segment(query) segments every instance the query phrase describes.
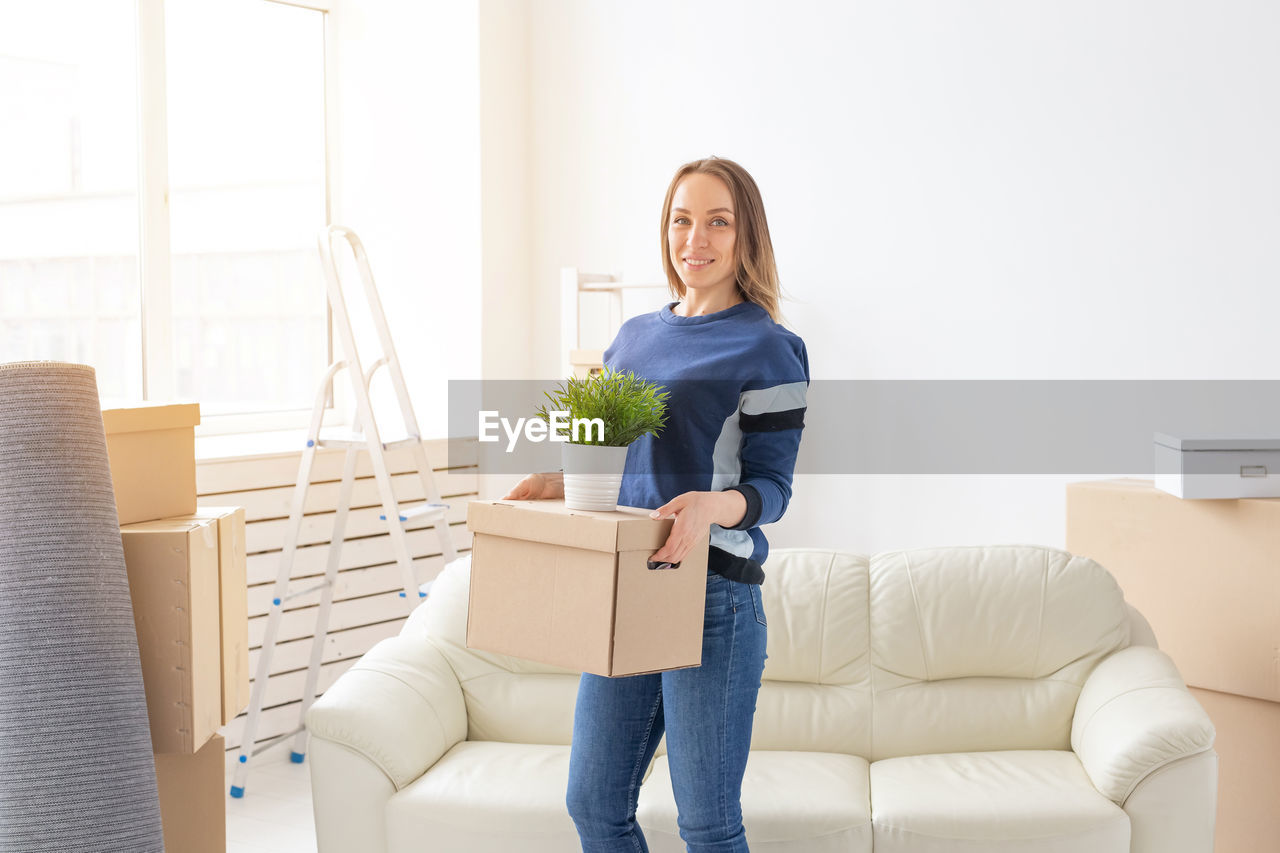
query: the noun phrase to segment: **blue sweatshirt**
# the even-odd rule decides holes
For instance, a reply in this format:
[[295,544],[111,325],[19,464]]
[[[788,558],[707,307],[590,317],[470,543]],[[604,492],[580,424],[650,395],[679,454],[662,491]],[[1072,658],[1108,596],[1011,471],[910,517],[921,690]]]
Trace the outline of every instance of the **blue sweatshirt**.
[[735,581],[762,584],[769,542],[758,526],[778,521],[788,505],[796,457],[803,427],[809,371],[806,349],[801,338],[774,322],[763,308],[747,300],[720,312],[687,318],[672,313],[673,302],[659,311],[628,319],[604,355],[605,366],[664,385],[669,392],[666,424],[659,437],[647,436],[629,446],[619,504],[655,509],[683,492],[735,489],[746,498],[746,515],[731,529],[712,524],[710,535],[709,569]]

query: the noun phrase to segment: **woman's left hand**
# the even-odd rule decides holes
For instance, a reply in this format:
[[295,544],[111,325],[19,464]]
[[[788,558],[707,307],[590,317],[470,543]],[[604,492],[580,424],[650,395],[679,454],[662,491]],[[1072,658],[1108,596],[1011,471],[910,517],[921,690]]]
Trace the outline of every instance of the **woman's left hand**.
[[650,517],[656,519],[674,515],[675,521],[666,542],[649,560],[654,563],[679,564],[698,541],[709,533],[710,524],[719,524],[724,527],[732,527],[741,521],[746,511],[746,499],[735,489],[721,492],[697,491],[683,493],[650,513]]

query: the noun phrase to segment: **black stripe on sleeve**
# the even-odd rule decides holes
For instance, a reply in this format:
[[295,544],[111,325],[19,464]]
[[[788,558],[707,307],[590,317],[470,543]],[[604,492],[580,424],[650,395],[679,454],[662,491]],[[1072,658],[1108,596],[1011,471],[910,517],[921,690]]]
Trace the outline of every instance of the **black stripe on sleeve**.
[[739,414],[739,425],[742,432],[770,432],[800,428],[804,427],[805,407],[795,409],[751,415],[745,413]]
[[752,485],[743,483],[728,487],[726,490],[734,490],[740,492],[746,500],[746,510],[743,518],[735,527],[725,529],[742,530],[748,530],[757,525],[762,512],[762,499],[757,489]]
[[754,560],[733,555],[715,546],[710,546],[708,552],[708,566],[710,570],[731,580],[751,584],[762,584],[764,580],[764,573],[760,564]]

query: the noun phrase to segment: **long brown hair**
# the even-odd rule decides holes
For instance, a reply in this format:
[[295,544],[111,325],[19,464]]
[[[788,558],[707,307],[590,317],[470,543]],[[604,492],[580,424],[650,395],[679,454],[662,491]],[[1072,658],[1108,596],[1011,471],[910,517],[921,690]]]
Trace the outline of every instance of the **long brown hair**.
[[663,264],[671,293],[678,299],[684,298],[686,288],[671,260],[668,226],[674,193],[681,180],[690,174],[699,173],[712,175],[722,180],[730,190],[737,224],[734,250],[737,288],[742,298],[763,307],[775,322],[781,322],[779,277],[761,194],[755,181],[743,167],[734,161],[713,156],[683,164],[676,172],[667,190],[663,206],[660,227]]

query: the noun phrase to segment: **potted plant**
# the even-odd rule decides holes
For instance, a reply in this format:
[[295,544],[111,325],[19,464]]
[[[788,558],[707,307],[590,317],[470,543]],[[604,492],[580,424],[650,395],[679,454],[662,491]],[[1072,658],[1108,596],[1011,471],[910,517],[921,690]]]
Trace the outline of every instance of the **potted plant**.
[[632,373],[606,370],[583,378],[570,378],[554,391],[545,394],[551,405],[538,408],[537,416],[547,422],[552,433],[564,436],[562,451],[565,503],[569,509],[616,511],[628,445],[646,435],[657,435],[665,424],[666,403],[669,393],[660,386],[637,377]]

